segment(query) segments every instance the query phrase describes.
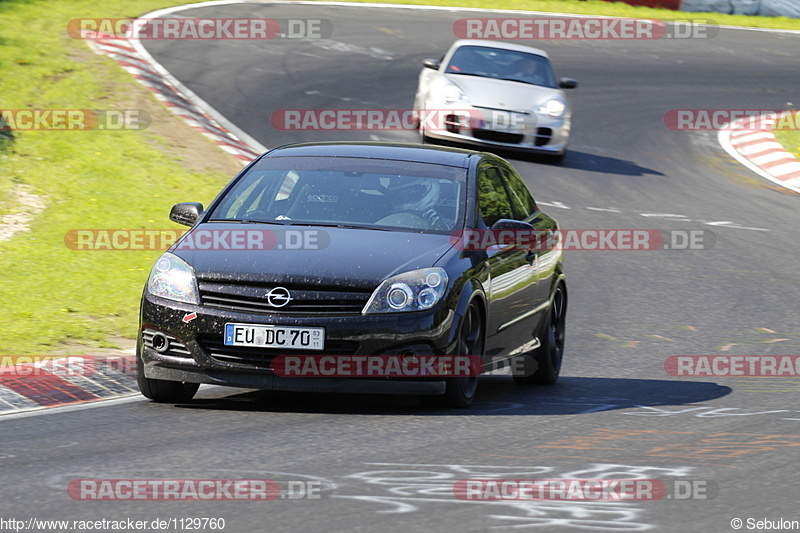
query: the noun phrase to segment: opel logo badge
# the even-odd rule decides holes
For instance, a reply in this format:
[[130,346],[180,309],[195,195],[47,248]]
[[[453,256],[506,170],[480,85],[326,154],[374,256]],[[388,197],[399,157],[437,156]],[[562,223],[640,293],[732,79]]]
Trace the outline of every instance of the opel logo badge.
[[289,290],[283,287],[275,287],[267,293],[267,300],[270,305],[274,307],[279,308],[284,306],[288,304],[292,299]]

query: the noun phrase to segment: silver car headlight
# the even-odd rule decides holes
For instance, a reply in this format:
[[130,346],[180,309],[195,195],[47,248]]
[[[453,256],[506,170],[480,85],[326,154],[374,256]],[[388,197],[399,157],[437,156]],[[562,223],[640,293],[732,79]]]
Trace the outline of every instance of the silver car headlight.
[[535,112],[556,118],[563,116],[566,110],[566,105],[563,101],[555,99],[551,99],[546,102],[545,103],[534,108]]
[[448,283],[448,277],[444,269],[439,267],[431,267],[412,271],[400,274],[387,279],[374,291],[361,313],[366,314],[389,313],[426,310],[432,308],[440,301],[444,294]]
[[158,259],[151,272],[147,285],[148,294],[175,301],[196,304],[200,303],[196,279],[193,269],[183,260],[172,253],[166,252]]
[[448,84],[443,87],[442,92],[442,97],[446,103],[451,104],[457,102],[468,102],[469,98],[460,88],[453,84]]

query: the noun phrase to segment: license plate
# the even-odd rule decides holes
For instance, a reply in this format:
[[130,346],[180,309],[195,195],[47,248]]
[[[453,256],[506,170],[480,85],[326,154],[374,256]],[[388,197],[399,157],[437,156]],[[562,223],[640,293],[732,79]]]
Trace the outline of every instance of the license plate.
[[524,116],[510,113],[494,113],[486,119],[479,121],[479,128],[501,132],[519,132],[525,129],[525,121]]
[[243,346],[290,349],[324,350],[324,328],[301,327],[270,325],[225,324],[224,344],[230,346]]

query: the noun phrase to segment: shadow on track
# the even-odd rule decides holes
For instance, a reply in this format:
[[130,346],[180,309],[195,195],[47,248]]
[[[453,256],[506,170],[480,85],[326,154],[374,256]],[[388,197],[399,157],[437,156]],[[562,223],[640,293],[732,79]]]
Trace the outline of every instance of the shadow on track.
[[240,412],[305,413],[330,414],[468,416],[495,415],[538,416],[571,415],[635,408],[641,406],[676,406],[708,401],[728,395],[732,392],[731,388],[708,382],[599,378],[563,377],[558,384],[550,386],[523,386],[514,384],[509,376],[485,376],[481,380],[475,402],[471,408],[463,410],[421,407],[415,396],[397,396],[293,393],[262,391],[250,391],[219,397],[219,391],[228,391],[233,389],[205,388],[208,393],[217,392],[211,397],[202,395],[191,402],[175,406],[184,409],[218,410]]
[[514,159],[553,166],[585,171],[626,176],[642,176],[646,175],[665,176],[662,172],[638,165],[631,161],[573,150],[569,150],[563,160],[559,163],[554,162],[546,157],[533,154],[505,153],[497,155],[509,159]]
[[437,146],[445,146],[468,149],[493,153],[505,159],[529,162],[556,167],[560,167],[584,171],[625,176],[643,176],[647,175],[660,176],[666,176],[663,173],[650,168],[640,166],[631,161],[570,149],[566,153],[564,159],[559,162],[555,161],[552,156],[498,149],[491,147],[475,147],[438,139],[434,142],[425,142],[426,145]]

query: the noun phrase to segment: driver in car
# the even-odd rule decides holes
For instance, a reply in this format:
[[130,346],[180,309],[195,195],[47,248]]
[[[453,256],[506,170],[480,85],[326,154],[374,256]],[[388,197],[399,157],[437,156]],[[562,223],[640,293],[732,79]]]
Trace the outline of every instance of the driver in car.
[[438,202],[440,195],[440,185],[437,179],[416,178],[412,179],[395,180],[388,186],[387,194],[393,201],[395,213],[409,213],[423,219],[427,224],[429,229],[441,231],[446,231],[449,227],[448,223],[442,219],[434,207]]
[[523,61],[519,61],[520,64],[516,67],[516,71],[508,77],[512,79],[538,85],[543,84],[544,80],[539,70],[539,64],[535,61],[531,61],[525,60]]

